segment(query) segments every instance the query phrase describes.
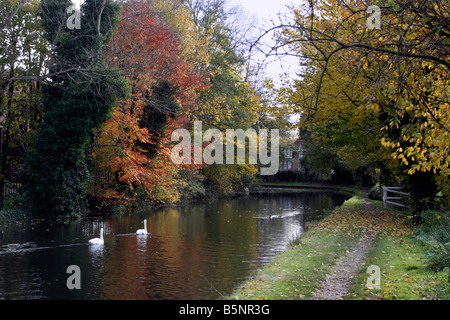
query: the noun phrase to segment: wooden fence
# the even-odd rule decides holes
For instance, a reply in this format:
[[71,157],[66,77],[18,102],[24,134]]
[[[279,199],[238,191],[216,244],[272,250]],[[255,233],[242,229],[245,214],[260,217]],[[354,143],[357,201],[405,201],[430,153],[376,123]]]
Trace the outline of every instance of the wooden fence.
[[[404,208],[408,207],[404,203],[400,203],[399,200],[404,202],[404,197],[402,196],[410,196],[410,193],[400,191],[404,188],[400,187],[391,187],[383,186],[383,204],[386,209],[388,205],[388,204]],[[387,194],[392,193],[401,196],[390,196]],[[394,200],[396,201],[391,201]]]

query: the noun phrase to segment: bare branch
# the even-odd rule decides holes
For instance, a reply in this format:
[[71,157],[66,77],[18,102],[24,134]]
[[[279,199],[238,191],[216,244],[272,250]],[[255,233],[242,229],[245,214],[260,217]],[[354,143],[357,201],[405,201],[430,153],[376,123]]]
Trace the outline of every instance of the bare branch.
[[[51,73],[41,76],[17,76],[11,77],[7,83],[8,85],[14,81],[32,81],[43,82],[47,79],[56,76],[60,75],[73,73],[78,72],[82,72],[89,73],[97,75],[103,75],[102,70],[94,69],[86,69],[79,67],[75,67]],[[108,70],[108,72],[113,72],[119,70]]]
[[106,0],[103,0],[101,7],[98,14],[97,23],[97,34],[100,35],[101,17],[106,4]]
[[12,21],[14,17],[17,13],[29,0],[21,0],[18,5],[13,11],[6,19],[2,26],[0,26],[0,32],[7,28]]

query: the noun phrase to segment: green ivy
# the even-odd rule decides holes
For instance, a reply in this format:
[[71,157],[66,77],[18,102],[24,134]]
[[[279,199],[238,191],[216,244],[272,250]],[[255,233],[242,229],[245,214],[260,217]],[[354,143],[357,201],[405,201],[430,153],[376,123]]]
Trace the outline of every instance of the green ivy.
[[[110,70],[103,64],[103,48],[106,44],[107,35],[113,31],[120,8],[118,4],[110,0],[106,0],[100,21],[100,28],[96,25],[103,0],[86,0],[82,8],[81,29],[69,30],[66,26],[67,15],[65,7],[71,3],[64,0],[44,0],[41,4],[40,12],[48,41],[54,46],[53,63],[49,73],[56,74],[43,87],[43,120],[34,143],[34,152],[29,154],[25,167],[26,180],[24,186],[24,207],[35,216],[46,217],[64,216],[68,217],[79,216],[83,213],[86,192],[89,184],[90,173],[87,153],[94,129],[99,127],[107,118],[117,100],[127,93],[125,82],[118,73]],[[78,71],[57,73],[75,68]]]

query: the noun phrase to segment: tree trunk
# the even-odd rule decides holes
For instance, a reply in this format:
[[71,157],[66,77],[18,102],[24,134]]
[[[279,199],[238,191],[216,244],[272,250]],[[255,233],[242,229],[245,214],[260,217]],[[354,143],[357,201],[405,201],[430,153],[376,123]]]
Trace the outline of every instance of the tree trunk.
[[433,178],[434,174],[431,172],[416,172],[409,177],[409,183],[411,196],[413,203],[413,222],[417,224],[422,222],[420,221],[422,220],[421,215],[422,211],[433,207],[433,201],[437,191],[437,187],[435,182]]

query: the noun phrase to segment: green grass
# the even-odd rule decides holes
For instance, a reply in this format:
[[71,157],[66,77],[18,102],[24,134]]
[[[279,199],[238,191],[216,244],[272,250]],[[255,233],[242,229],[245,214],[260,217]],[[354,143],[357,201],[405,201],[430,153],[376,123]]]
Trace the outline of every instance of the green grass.
[[310,299],[314,291],[319,287],[320,283],[331,269],[337,259],[353,246],[358,239],[345,232],[329,233],[325,231],[313,231],[302,237],[297,243],[275,258],[272,263],[262,268],[254,277],[238,288],[227,298],[230,299],[282,300],[289,299]]
[[[270,299],[311,299],[314,292],[320,287],[320,283],[332,269],[339,257],[350,251],[360,238],[362,232],[371,231],[380,232],[370,249],[365,263],[353,280],[346,299],[405,299],[409,300],[430,299],[449,299],[450,286],[447,281],[447,275],[445,271],[435,272],[428,268],[429,262],[425,255],[426,249],[415,236],[406,212],[395,212],[383,209],[378,201],[369,201],[371,205],[367,206],[366,194],[361,190],[354,190],[354,196],[316,225],[300,238],[292,242],[289,248],[275,257],[271,264],[264,267],[251,279],[241,285],[226,298],[231,299]],[[366,285],[369,275],[366,268],[371,265],[377,265],[381,271],[381,289],[368,289]]]
[[[260,300],[311,299],[314,292],[320,287],[320,283],[332,269],[338,259],[354,246],[359,239],[359,231],[344,229],[329,233],[329,230],[315,227],[300,238],[293,241],[288,249],[275,257],[271,264],[264,267],[251,279],[237,288],[227,299],[236,299],[240,300],[253,299]],[[354,196],[341,206],[339,210],[352,210],[364,203],[358,196]]]
[[[355,282],[351,287],[346,299],[367,299],[412,300],[449,299],[450,295],[450,287],[447,281],[447,276],[445,272],[434,272],[427,267],[428,262],[424,254],[424,247],[417,241],[413,235],[408,235],[401,237],[392,236],[386,233],[379,235],[368,254],[368,256],[365,264],[355,278]],[[380,289],[368,289],[366,286],[368,276],[367,269],[369,265],[375,265],[379,267],[381,271],[381,284]]]

